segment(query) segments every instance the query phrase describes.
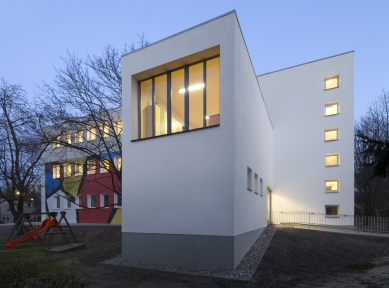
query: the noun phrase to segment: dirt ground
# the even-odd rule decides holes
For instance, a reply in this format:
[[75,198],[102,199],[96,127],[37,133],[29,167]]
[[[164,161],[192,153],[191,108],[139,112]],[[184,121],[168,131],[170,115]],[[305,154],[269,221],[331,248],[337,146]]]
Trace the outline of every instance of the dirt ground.
[[[87,244],[86,250],[63,253],[51,253],[45,252],[45,246],[36,241],[30,241],[22,244],[12,251],[0,250],[0,264],[9,261],[26,265],[35,269],[49,273],[59,271],[72,274],[90,283],[90,287],[389,287],[389,238],[364,236],[289,228],[278,228],[258,268],[250,282],[243,282],[212,278],[177,274],[172,273],[98,264],[100,262],[121,253],[120,226],[111,227],[103,226],[90,227],[86,226],[73,226],[79,241]],[[354,270],[347,268],[349,264],[371,263],[375,265],[373,269],[360,269]],[[0,243],[5,243],[10,227],[0,225]]]

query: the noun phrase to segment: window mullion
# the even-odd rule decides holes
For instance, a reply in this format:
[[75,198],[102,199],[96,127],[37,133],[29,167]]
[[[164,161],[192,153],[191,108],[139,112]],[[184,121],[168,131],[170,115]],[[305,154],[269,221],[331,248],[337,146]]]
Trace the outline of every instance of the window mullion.
[[[141,82],[138,82],[138,104],[137,108],[138,128],[138,139],[141,139]],[[123,112],[123,109],[122,110]]]
[[188,131],[189,129],[189,93],[188,89],[189,85],[189,66],[186,66],[184,69],[184,85],[186,90],[185,91],[185,107],[184,111],[185,115],[185,131]]
[[155,135],[155,78],[152,78],[152,137],[156,136]]
[[204,61],[203,64],[203,82],[205,86],[204,85],[203,92],[203,127],[206,127],[206,110],[207,112],[206,103],[207,105],[206,99],[207,101],[206,94],[206,61]]
[[171,97],[171,72],[168,72],[167,75],[167,134],[171,134]]

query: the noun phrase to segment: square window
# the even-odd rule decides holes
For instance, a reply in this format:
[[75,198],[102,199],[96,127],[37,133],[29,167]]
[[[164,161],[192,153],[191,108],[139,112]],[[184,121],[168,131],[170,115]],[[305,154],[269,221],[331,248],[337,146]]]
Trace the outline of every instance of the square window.
[[104,193],[103,193],[101,194],[100,195],[100,207],[105,208],[109,208],[109,195]]
[[325,116],[329,116],[339,114],[339,102],[334,102],[336,103],[329,103],[325,104]]
[[76,209],[82,209],[83,207],[83,197],[84,196],[80,195],[75,197]]
[[53,208],[56,209],[60,209],[60,196],[54,196],[53,199]]
[[339,86],[339,76],[334,76],[332,77],[326,77],[325,80],[325,90],[333,89],[334,88],[338,88]]
[[115,206],[116,208],[120,208],[122,205],[122,196],[121,192],[119,195],[119,193],[115,193],[114,196]]
[[72,165],[70,164],[65,164],[63,165],[64,169],[64,177],[71,177],[72,175]]
[[122,162],[122,158],[120,156],[116,156],[114,159],[116,168],[120,171],[121,170]]
[[77,131],[76,129],[75,136],[75,143],[79,143],[83,142],[83,130],[79,129]]
[[328,192],[339,192],[339,180],[325,180],[325,191]]
[[72,143],[71,138],[71,133],[70,131],[66,131],[64,134],[64,141],[69,144],[70,144]]
[[102,138],[106,138],[109,137],[109,126],[108,122],[102,122],[104,123],[100,123],[100,133]]
[[60,178],[60,165],[53,165],[53,179],[57,179]]
[[88,160],[87,163],[87,174],[95,174],[96,172],[96,161],[94,160]]
[[100,162],[100,173],[107,173],[109,170],[109,160],[107,159],[101,159]]
[[122,119],[119,119],[115,120],[114,124],[115,130],[116,135],[121,135],[122,133]]
[[93,126],[88,126],[87,129],[87,140],[90,141],[95,140],[96,138],[96,128]]
[[252,191],[252,169],[248,167],[247,168],[247,189],[251,191]]
[[255,172],[254,175],[254,191],[257,195],[258,193],[258,186],[259,188],[258,183],[258,176]]
[[60,135],[56,135],[54,138],[53,143],[53,148],[57,148],[60,147]]
[[324,131],[324,141],[329,141],[338,140],[338,129],[328,129]]
[[92,194],[88,194],[90,195],[87,195],[88,199],[88,208],[96,208],[96,195]]
[[325,205],[325,210],[326,216],[338,216],[339,214],[339,206],[337,205]]
[[260,196],[263,196],[263,181],[264,180],[260,179]]
[[325,166],[338,166],[339,164],[339,154],[329,154],[325,155]]
[[78,176],[83,175],[83,162],[79,162],[75,164],[75,168],[74,172],[75,176]]

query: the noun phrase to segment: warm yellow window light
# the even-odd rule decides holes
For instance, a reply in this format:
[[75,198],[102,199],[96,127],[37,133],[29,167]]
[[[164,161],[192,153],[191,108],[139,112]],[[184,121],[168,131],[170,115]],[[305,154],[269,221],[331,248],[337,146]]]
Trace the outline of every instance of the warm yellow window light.
[[325,133],[325,141],[330,141],[339,139],[338,138],[338,129],[335,129],[331,130],[326,130]]
[[335,88],[339,87],[339,76],[335,76],[337,77],[333,77],[325,79],[325,88],[326,90],[329,89]]
[[325,105],[325,115],[327,116],[334,115],[338,114],[338,103],[332,103],[334,104],[329,104]]
[[211,118],[207,115],[206,117],[205,115],[205,119],[209,120],[207,119]]
[[330,155],[325,155],[325,165],[328,166],[334,166],[339,165],[339,154],[332,154]]
[[326,191],[339,191],[339,181],[337,180],[326,180],[325,183],[325,187]]
[[[203,83],[198,83],[200,84],[196,84],[188,87],[188,91],[192,91],[204,88],[205,86],[205,84]],[[177,91],[182,94],[186,92],[186,89],[184,88],[182,88]]]

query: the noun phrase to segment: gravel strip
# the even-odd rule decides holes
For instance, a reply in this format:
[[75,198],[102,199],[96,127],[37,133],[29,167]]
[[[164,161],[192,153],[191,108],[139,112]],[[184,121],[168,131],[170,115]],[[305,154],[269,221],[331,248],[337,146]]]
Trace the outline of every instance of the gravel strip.
[[136,263],[124,261],[122,260],[121,255],[111,258],[99,263],[103,264],[132,267],[136,268],[156,270],[201,276],[204,276],[245,281],[250,281],[271,241],[276,229],[268,227],[264,229],[264,230],[239,264],[236,269],[232,271],[228,270],[199,270],[182,267],[174,267],[163,265],[159,265]]

